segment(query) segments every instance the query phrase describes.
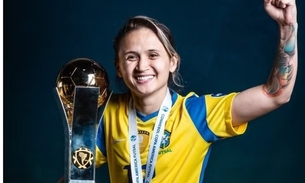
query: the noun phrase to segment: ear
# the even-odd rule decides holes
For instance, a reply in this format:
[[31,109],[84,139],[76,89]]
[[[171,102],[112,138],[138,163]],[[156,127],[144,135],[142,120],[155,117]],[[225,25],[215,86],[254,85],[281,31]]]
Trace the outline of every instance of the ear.
[[172,73],[175,72],[178,66],[178,58],[177,54],[174,54],[170,59],[170,69],[168,70]]
[[122,77],[122,72],[121,74],[120,68],[118,63],[119,62],[115,60],[115,65],[118,77]]

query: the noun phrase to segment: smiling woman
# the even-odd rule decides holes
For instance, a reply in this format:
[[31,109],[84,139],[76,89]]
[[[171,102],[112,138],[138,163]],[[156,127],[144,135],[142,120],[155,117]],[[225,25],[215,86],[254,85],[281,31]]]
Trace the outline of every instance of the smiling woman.
[[[118,59],[116,62],[117,71],[120,78],[121,76],[133,95],[135,101],[144,101],[139,99],[143,97],[146,98],[145,102],[156,102],[156,100],[161,100],[153,106],[147,111],[148,108],[145,108],[145,111],[137,108],[140,111],[145,114],[149,114],[158,110],[163,99],[156,96],[164,95],[166,90],[169,76],[169,74],[174,72],[177,67],[177,57],[173,56],[171,57],[157,37],[154,32],[146,28],[140,28],[127,34],[120,43],[121,47],[118,53]],[[137,107],[145,105],[151,105],[148,103],[138,105]]]
[[[296,37],[297,33],[296,10],[295,2],[291,0],[285,3],[276,1],[265,1],[265,8],[269,15],[279,23],[281,38],[273,70],[266,84],[253,87],[241,92],[217,95],[211,94],[199,96],[192,92],[185,96],[181,95],[174,91],[172,86],[182,87],[179,75],[180,58],[174,47],[174,42],[168,27],[154,19],[144,16],[137,16],[129,19],[119,32],[114,41],[115,63],[118,77],[122,78],[129,91],[123,94],[113,95],[107,107],[103,118],[99,127],[97,143],[97,166],[107,162],[109,169],[111,182],[124,183],[173,182],[177,183],[194,182],[202,182],[210,151],[211,144],[220,139],[236,136],[244,133],[248,122],[271,111],[288,102],[295,82],[297,61]],[[285,69],[281,67],[289,68],[289,81],[275,89],[275,84],[287,77],[281,73]],[[111,139],[128,139],[114,144]],[[289,45],[292,50],[284,49]]]
[[183,87],[179,73],[180,61],[179,55],[176,51],[171,33],[165,25],[152,18],[145,16],[136,16],[129,19],[120,30],[114,40],[115,64],[117,76],[122,79],[128,88],[128,92],[112,95],[99,126],[97,138],[97,167],[107,162],[108,164],[110,178],[112,183],[157,183],[166,182],[170,183],[203,182],[204,174],[211,151],[211,145],[218,140],[241,135],[246,131],[248,122],[253,120],[287,103],[292,93],[296,77],[297,67],[297,25],[295,1],[265,0],[264,6],[266,11],[279,25],[280,38],[276,56],[271,74],[265,83],[240,92],[233,92],[226,94],[208,94],[200,96],[192,92],[184,96],[178,93],[178,89]]
[[[246,0],[176,1],[156,0],[152,1],[134,0],[130,1],[84,0],[63,1],[59,0],[46,1],[36,0],[5,0],[3,4],[3,130],[3,182],[8,183],[54,183],[65,174],[65,146],[63,122],[54,95],[54,84],[58,72],[66,62],[75,58],[90,58],[104,66],[109,75],[110,89],[117,93],[130,93],[123,103],[130,103],[131,91],[124,82],[124,78],[118,76],[114,60],[120,61],[112,44],[121,27],[125,27],[119,42],[137,26],[151,30],[159,40],[170,57],[177,56],[177,69],[168,76],[168,87],[172,96],[172,107],[164,128],[154,171],[155,177],[151,182],[155,183],[165,177],[173,177],[178,168],[190,177],[201,169],[204,183],[274,183],[305,183],[303,167],[305,163],[304,136],[305,123],[302,108],[305,102],[305,61],[305,34],[298,34],[297,22],[290,24],[290,20],[282,22],[283,13],[297,8],[298,21],[301,29],[305,21],[305,1],[296,0],[296,7],[293,1]],[[221,97],[232,92],[241,93],[244,89],[261,84],[268,83],[268,87],[260,87],[263,93],[281,107],[250,122],[245,133],[240,136],[218,141],[213,134],[221,138],[224,134],[214,129],[225,130],[224,125],[218,125],[216,114],[193,102],[189,99],[178,108],[179,102],[178,96],[186,97],[188,93],[194,91],[202,100],[205,95],[214,94],[206,99]],[[102,164],[96,171],[96,183],[110,183],[109,174],[110,168],[112,177],[116,177],[115,172],[126,172],[121,178],[127,181],[131,161],[129,143],[129,125],[124,127],[124,123],[129,123],[129,105],[125,111],[119,110],[120,103],[114,103],[112,110],[117,110],[110,118],[105,116],[103,126],[99,131],[106,130],[104,134],[100,132],[99,143],[103,159],[98,159]],[[152,143],[152,134],[154,126],[150,124],[156,117],[159,110],[147,115],[139,108],[136,112],[138,127],[139,148],[143,180],[146,173],[148,151]],[[182,154],[191,155],[189,151],[198,151],[202,149],[189,149],[189,144],[199,144],[203,138],[217,142],[212,143],[201,168],[194,166],[188,171],[183,162],[199,162],[205,152],[199,155],[196,160],[189,158],[176,160],[175,156]],[[261,107],[261,111],[268,112],[269,108],[264,101],[249,93],[252,99],[240,107],[249,112],[255,111],[256,102],[263,102],[267,110]],[[282,7],[287,3],[288,7],[285,11],[277,11],[271,18],[265,10],[271,11],[278,5]],[[180,126],[175,122],[175,118],[180,118],[183,125],[188,125],[191,118],[198,129],[196,132],[192,126]],[[207,116],[206,123],[195,123],[201,116]],[[286,26],[288,31],[282,31],[283,25],[292,25],[295,29]],[[115,128],[122,138],[112,135]],[[206,125],[204,136],[198,132]],[[298,55],[300,60],[297,67],[294,60]],[[199,135],[194,142],[190,137],[195,134]],[[175,169],[167,171],[166,162],[171,169],[175,163]],[[155,76],[148,76],[155,80],[159,71],[154,71]],[[267,74],[274,68],[269,81]],[[288,92],[294,84],[292,96]],[[116,44],[117,50],[121,50],[121,44]],[[170,28],[170,33],[161,23]],[[209,99],[204,104],[210,105]],[[293,80],[297,77],[295,85]],[[122,123],[122,128],[117,127]],[[292,14],[291,18],[297,18]]]
[[[178,54],[175,49],[174,41],[170,31],[166,26],[156,20],[155,19],[143,16],[136,16],[126,22],[125,26],[123,26],[116,37],[114,41],[113,46],[115,53],[115,64],[117,65],[120,58],[121,54],[127,54],[126,46],[128,46],[123,44],[128,44],[128,45],[132,44],[132,39],[137,38],[138,35],[134,33],[130,36],[132,36],[128,41],[125,37],[135,30],[144,29],[147,31],[141,31],[142,40],[142,44],[144,44],[147,50],[145,50],[146,56],[152,60],[159,58],[160,60],[160,56],[165,57],[162,59],[169,59],[176,62],[176,66],[175,70],[169,73],[170,77],[169,78],[169,84],[171,88],[176,87],[183,87],[181,78],[179,72],[180,62],[180,58]],[[130,52],[135,54],[133,60],[141,61],[139,53],[128,50]],[[163,52],[161,53],[165,55],[159,55],[159,52]],[[144,37],[148,35],[150,37]],[[150,45],[146,45],[146,44],[150,43]],[[137,49],[142,49],[138,47]],[[135,47],[137,45],[133,45]],[[122,53],[120,52],[125,51]]]

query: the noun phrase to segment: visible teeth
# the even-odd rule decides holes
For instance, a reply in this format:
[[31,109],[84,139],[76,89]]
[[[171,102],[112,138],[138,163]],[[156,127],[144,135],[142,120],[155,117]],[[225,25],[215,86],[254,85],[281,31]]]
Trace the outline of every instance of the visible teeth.
[[139,76],[141,77],[137,77],[137,80],[143,81],[146,80],[153,78],[153,76]]

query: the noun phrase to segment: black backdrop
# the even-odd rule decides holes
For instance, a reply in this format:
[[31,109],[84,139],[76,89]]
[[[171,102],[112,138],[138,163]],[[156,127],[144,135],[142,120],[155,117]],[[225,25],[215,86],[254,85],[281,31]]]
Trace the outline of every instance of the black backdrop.
[[[128,1],[120,1],[76,0],[72,1],[48,0],[43,1],[33,0],[24,1],[18,0],[4,0],[4,183],[54,183],[63,175],[64,147],[63,125],[53,93],[57,73],[66,62],[76,57],[89,57],[101,63],[108,71],[112,84],[112,90],[118,91],[114,84],[115,74],[113,59],[112,40],[120,26],[128,17],[141,14],[153,17],[168,25],[176,39],[177,49],[182,59],[181,73],[186,83],[184,93],[194,91],[199,95],[212,92],[222,92],[239,91],[261,83],[265,81],[271,68],[277,42],[277,25],[263,10],[263,0],[254,1],[246,0],[229,1],[225,0],[201,1],[142,1],[138,0]],[[271,113],[253,121],[245,135],[215,143],[206,173],[205,183],[246,183],[269,182],[284,183],[289,182],[298,183],[305,182],[304,173],[304,138],[303,131],[305,127],[302,112],[305,70],[304,20],[305,2],[298,0],[299,42],[299,71],[296,85],[290,103]],[[97,183],[108,182],[108,174],[105,166],[97,170]]]

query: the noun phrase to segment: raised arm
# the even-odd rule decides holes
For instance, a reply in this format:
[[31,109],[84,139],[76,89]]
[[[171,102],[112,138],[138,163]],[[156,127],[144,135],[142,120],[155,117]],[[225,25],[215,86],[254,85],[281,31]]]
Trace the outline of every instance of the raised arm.
[[233,126],[239,125],[247,121],[250,121],[275,109],[288,102],[292,93],[296,79],[297,69],[297,62],[298,58],[297,51],[297,13],[295,0],[265,0],[264,7],[269,16],[279,23],[279,38],[277,52],[271,72],[269,77],[265,84],[254,87],[241,92],[236,96],[233,102],[232,112]]

